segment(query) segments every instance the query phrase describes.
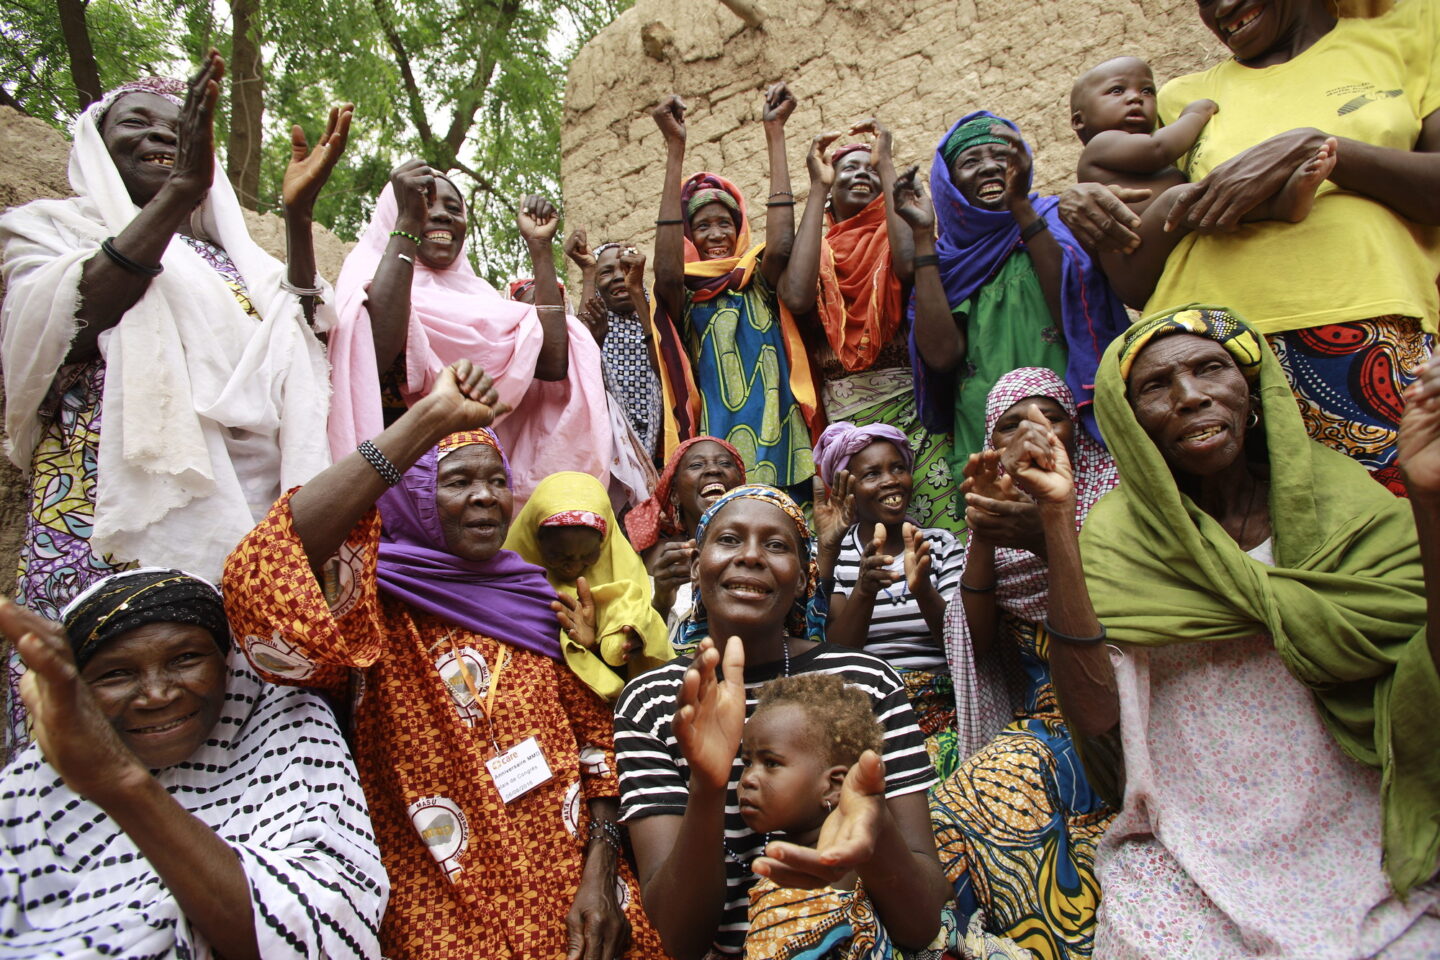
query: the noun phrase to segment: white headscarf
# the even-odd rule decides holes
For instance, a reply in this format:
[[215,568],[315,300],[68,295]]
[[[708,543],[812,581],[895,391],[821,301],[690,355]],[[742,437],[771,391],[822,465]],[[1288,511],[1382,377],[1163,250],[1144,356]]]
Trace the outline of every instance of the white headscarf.
[[[251,241],[234,191],[223,174],[216,176],[200,212],[203,231],[232,257],[260,319],[247,316],[220,275],[183,241],[172,240],[162,259],[164,271],[117,325],[99,336],[99,347],[106,364],[92,551],[126,561],[188,569],[217,580],[226,555],[284,489],[304,483],[330,463],[324,427],[329,401],[328,371],[322,346],[305,321],[298,298],[280,287],[286,268]],[[88,108],[76,121],[68,175],[77,198],[34,201],[0,218],[7,295],[0,316],[0,349],[5,375],[7,453],[25,470],[46,426],[38,411],[78,329],[79,286],[84,264],[139,214],[103,142],[97,124],[111,97]]]

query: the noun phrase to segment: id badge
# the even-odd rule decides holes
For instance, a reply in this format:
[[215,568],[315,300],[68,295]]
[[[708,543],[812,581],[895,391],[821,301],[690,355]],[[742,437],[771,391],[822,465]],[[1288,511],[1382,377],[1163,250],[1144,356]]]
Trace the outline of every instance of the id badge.
[[509,749],[486,761],[486,766],[504,804],[510,802],[551,779],[553,775],[535,736],[531,736]]

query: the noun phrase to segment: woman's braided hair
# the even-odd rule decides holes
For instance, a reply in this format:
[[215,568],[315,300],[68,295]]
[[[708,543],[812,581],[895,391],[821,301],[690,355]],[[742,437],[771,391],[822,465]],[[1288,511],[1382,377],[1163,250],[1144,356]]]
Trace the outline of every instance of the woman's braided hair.
[[777,678],[766,683],[759,692],[756,712],[786,704],[792,704],[802,709],[812,722],[818,745],[827,750],[829,763],[851,767],[865,750],[883,753],[884,731],[874,714],[869,696],[858,687],[846,683],[843,677],[834,674],[808,673],[795,676]]

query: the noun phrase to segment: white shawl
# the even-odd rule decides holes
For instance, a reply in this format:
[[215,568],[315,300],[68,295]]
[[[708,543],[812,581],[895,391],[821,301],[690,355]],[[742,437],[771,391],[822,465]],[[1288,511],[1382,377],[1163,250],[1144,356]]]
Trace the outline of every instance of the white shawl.
[[[249,883],[257,942],[265,960],[369,960],[379,956],[378,929],[390,892],[353,762],[328,707],[311,691],[265,684],[251,669],[237,646],[231,650],[224,709],[209,739],[189,760],[157,772],[157,779],[179,803],[214,830],[236,853]],[[96,956],[95,945],[103,945],[107,956],[149,960],[214,957],[213,950],[182,912],[173,895],[130,838],[101,808],[71,791],[33,743],[0,776],[0,959]]]
[[[233,258],[261,320],[246,315],[221,277],[183,241],[172,240],[162,260],[164,271],[118,324],[98,340],[106,365],[92,552],[127,561],[187,569],[217,580],[227,554],[283,490],[306,482],[330,463],[324,427],[330,398],[323,346],[307,326],[297,297],[280,289],[285,267],[251,241],[232,188],[223,174],[216,176],[202,210],[204,230]],[[5,369],[7,454],[26,470],[45,427],[37,412],[76,335],[81,271],[105,238],[116,235],[138,214],[106,149],[95,121],[98,103],[76,120],[69,172],[75,199],[34,201],[0,218],[6,297],[0,316],[0,355]]]

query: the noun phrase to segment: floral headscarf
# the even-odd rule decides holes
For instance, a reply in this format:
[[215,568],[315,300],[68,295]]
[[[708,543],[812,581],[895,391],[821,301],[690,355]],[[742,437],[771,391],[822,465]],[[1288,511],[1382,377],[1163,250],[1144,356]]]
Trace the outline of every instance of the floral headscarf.
[[1134,363],[1140,352],[1154,340],[1178,333],[1196,334],[1214,340],[1226,349],[1251,385],[1258,382],[1263,352],[1259,336],[1226,308],[1200,304],[1190,304],[1144,320],[1125,333],[1119,357],[1119,371],[1121,378],[1127,381]]

